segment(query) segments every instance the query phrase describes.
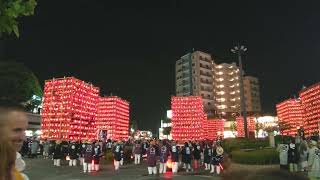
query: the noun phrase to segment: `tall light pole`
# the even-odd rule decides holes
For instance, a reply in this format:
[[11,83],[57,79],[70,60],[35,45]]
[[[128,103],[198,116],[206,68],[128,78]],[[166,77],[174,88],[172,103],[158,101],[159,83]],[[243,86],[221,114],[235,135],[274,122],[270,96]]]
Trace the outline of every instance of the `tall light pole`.
[[245,50],[246,52],[247,50],[248,49],[243,46],[238,44],[238,45],[233,48],[235,49],[231,49],[231,52],[237,54],[238,56],[239,66],[240,70],[240,90],[241,106],[241,110],[240,114],[242,114],[244,120],[244,124],[245,138],[246,138],[250,137],[248,135],[247,118],[246,106],[244,94],[243,76],[244,72],[243,74],[242,62],[241,55],[244,54]]

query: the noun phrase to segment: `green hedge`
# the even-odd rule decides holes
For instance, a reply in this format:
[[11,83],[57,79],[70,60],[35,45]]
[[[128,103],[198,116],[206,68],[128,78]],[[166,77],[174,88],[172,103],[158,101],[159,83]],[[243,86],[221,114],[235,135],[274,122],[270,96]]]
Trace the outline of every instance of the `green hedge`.
[[292,137],[290,136],[280,135],[276,135],[275,138],[275,144],[277,145],[281,143],[285,143],[289,144],[291,141]]
[[223,147],[225,152],[228,153],[229,153],[236,150],[245,149],[259,149],[270,146],[269,145],[269,143],[268,139],[255,139],[237,138],[232,138],[228,139],[225,139],[222,143],[222,147]]
[[274,164],[278,164],[279,162],[279,156],[278,152],[274,149],[258,149],[260,150],[246,151],[240,150],[234,151],[231,153],[232,159],[232,161],[237,163],[244,164],[256,164],[261,165]]

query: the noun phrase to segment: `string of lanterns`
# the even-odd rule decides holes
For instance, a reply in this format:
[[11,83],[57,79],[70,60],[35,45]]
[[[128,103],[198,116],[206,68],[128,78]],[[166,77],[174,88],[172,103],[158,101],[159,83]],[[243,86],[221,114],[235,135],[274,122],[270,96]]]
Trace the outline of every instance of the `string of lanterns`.
[[[238,137],[245,137],[244,125],[244,121],[243,117],[237,117],[236,120],[237,127],[237,131]],[[254,117],[247,117],[247,125],[249,134],[251,133],[249,132],[254,132],[255,130],[255,121]]]

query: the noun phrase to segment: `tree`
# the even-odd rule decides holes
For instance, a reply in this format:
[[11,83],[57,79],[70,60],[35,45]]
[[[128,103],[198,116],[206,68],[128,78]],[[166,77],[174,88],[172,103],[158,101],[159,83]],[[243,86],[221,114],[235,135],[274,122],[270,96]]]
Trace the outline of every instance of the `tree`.
[[233,134],[235,134],[235,133],[237,130],[237,125],[235,121],[233,121],[230,126],[230,128]]
[[25,16],[29,16],[34,14],[34,10],[36,6],[36,0],[1,0],[0,2],[0,35],[2,34],[1,33],[12,34],[12,32],[18,37],[19,37],[18,18]]
[[[34,105],[38,103],[39,97],[42,98],[42,90],[38,80],[31,70],[30,70],[21,63],[13,62],[0,62],[0,103],[5,105],[6,104],[22,104],[26,107],[33,108],[28,105],[32,104]],[[40,101],[41,104],[41,98]]]
[[168,136],[169,135],[171,131],[171,127],[165,127],[163,130],[163,135],[167,135]]

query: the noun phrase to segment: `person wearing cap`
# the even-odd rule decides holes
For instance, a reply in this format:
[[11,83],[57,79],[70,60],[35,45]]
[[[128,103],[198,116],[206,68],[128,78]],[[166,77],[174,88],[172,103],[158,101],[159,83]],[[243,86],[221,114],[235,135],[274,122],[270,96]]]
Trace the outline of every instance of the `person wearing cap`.
[[311,140],[310,145],[308,160],[308,176],[311,180],[315,179],[319,179],[320,177],[320,151],[318,147],[317,146],[317,142],[315,140]]
[[123,150],[122,151],[121,141],[118,141],[114,147],[113,151],[114,163],[115,169],[116,171],[119,170],[120,163],[121,159],[121,153]]
[[70,160],[69,161],[69,166],[77,166],[78,150],[78,149],[77,145],[75,141],[74,142],[73,140],[69,146],[68,151],[68,155]]
[[154,174],[155,176],[157,173],[157,169],[156,165],[157,159],[157,154],[155,146],[155,142],[153,140],[150,144],[150,146],[147,150],[147,158],[148,174],[150,175]]
[[54,166],[61,166],[61,159],[63,158],[63,154],[62,149],[61,142],[62,141],[58,140],[57,139],[56,144],[54,148],[53,154]]
[[90,173],[92,169],[92,163],[94,152],[94,147],[92,143],[93,142],[89,140],[87,143],[86,147],[85,148],[84,158],[83,167],[83,171],[84,173],[88,172]]
[[215,150],[213,157],[212,155],[211,165],[211,169],[210,173],[214,173],[215,170],[218,175],[219,175],[221,170],[221,164],[223,160],[223,154],[224,152],[223,148],[219,145],[221,144],[217,144]]
[[169,149],[166,144],[164,140],[163,142],[161,142],[159,143],[160,147],[159,153],[160,161],[159,174],[167,173],[166,172],[166,164],[168,160],[169,153]]
[[179,147],[175,144],[177,143],[173,141],[171,145],[171,151],[170,149],[172,164],[172,173],[175,174],[178,172],[179,156]]
[[297,148],[295,144],[295,140],[292,140],[290,144],[289,143],[288,158],[289,168],[290,172],[297,172],[298,170],[297,163],[298,165],[299,156]]

